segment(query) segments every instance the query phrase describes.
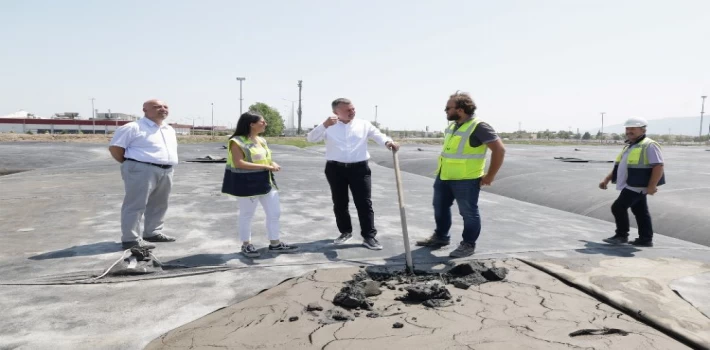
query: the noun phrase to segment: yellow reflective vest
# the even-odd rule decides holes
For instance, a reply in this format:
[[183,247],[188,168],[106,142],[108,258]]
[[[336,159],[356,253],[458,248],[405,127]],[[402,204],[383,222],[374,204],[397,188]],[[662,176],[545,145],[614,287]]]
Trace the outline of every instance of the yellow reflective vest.
[[[626,163],[627,169],[627,174],[626,185],[633,187],[648,187],[652,172],[653,165],[649,164],[649,160],[647,154],[648,147],[653,144],[660,147],[657,142],[645,136],[642,140],[630,145],[626,145],[616,159],[612,175],[612,183],[617,183],[617,178],[618,168],[625,152],[629,152]],[[665,174],[663,174],[657,186],[665,184]]]
[[267,170],[254,170],[242,169],[235,167],[232,156],[231,147],[232,143],[236,143],[241,149],[245,156],[244,160],[251,163],[269,165],[272,163],[271,152],[265,140],[259,136],[258,140],[262,147],[259,147],[248,138],[243,136],[238,136],[228,140],[227,147],[228,154],[222,188],[222,193],[240,197],[248,197],[267,194],[276,186],[275,180],[272,172]]
[[442,151],[439,157],[437,173],[441,180],[460,180],[477,179],[483,176],[485,172],[487,146],[483,144],[477,147],[471,147],[469,141],[470,137],[473,133],[477,126],[482,121],[478,118],[473,118],[456,129],[456,123],[453,123],[447,128]]

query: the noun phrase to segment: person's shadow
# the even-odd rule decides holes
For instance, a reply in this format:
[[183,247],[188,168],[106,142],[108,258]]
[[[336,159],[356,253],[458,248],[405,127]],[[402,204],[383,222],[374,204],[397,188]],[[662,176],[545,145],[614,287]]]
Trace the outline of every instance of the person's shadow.
[[[278,256],[284,253],[274,253],[269,251],[267,247],[258,249],[262,256],[255,258],[246,257],[240,252],[225,254],[199,254],[177,258],[163,262],[164,265],[178,267],[196,267],[219,266],[227,264],[231,260],[238,260],[249,266],[259,265],[262,263],[266,264]],[[322,253],[329,261],[334,262],[342,261],[338,255],[338,250],[354,248],[363,248],[360,244],[355,243],[351,244],[335,245],[331,239],[295,244],[299,247],[298,251],[291,253],[285,253],[294,255],[308,253]]]
[[298,243],[299,250],[296,254],[309,253],[322,253],[329,261],[334,262],[344,261],[338,255],[339,250],[358,248],[366,249],[360,244],[356,243],[338,244],[334,244],[332,239],[325,239],[316,241],[304,243]]
[[111,253],[123,251],[121,243],[108,241],[101,242],[70,247],[60,250],[44,253],[27,258],[33,260],[45,260],[84,256],[91,256]]
[[592,255],[597,254],[618,257],[633,257],[636,255],[634,253],[642,251],[634,246],[628,244],[620,245],[615,245],[604,243],[595,242],[580,240],[580,241],[585,243],[585,248],[579,249],[574,250],[579,253]]
[[[177,258],[162,262],[164,268],[186,268],[209,267],[223,266],[231,260],[238,260],[248,266],[259,265],[258,260],[260,258],[250,258],[245,256],[240,252],[233,252],[235,253],[221,254],[198,254]],[[260,249],[261,255],[265,254],[264,249]]]

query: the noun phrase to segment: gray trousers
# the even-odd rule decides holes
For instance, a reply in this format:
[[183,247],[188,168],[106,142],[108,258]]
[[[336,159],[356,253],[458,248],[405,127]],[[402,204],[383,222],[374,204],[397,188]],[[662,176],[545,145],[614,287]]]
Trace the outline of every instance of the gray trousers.
[[[168,201],[172,186],[173,169],[163,169],[152,165],[131,161],[124,161],[121,165],[121,173],[125,189],[125,195],[121,211],[121,220],[122,242],[129,242],[136,241],[144,237],[149,237],[161,233],[164,225],[164,217],[168,208]],[[141,222],[144,215],[145,221],[143,234],[141,234]]]

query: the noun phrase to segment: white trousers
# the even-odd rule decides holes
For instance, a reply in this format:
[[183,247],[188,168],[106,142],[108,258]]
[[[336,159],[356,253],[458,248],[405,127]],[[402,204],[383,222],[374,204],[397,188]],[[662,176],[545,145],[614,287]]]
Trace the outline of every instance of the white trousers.
[[239,207],[238,226],[239,235],[242,242],[251,241],[251,223],[256,210],[257,204],[261,203],[266,215],[265,223],[269,240],[279,240],[280,234],[280,204],[279,195],[276,190],[272,190],[268,194],[252,197],[238,197],[238,203]]

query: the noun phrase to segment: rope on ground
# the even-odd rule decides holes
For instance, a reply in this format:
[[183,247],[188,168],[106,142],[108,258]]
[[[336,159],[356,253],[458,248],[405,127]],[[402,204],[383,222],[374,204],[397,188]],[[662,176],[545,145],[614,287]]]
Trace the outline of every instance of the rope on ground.
[[[106,270],[99,276],[93,278],[82,280],[83,281],[95,281],[100,279],[104,277],[121,261],[126,258],[126,253],[130,253],[130,249],[126,249],[123,253],[121,257],[117,260]],[[81,281],[76,281],[79,282]]]

